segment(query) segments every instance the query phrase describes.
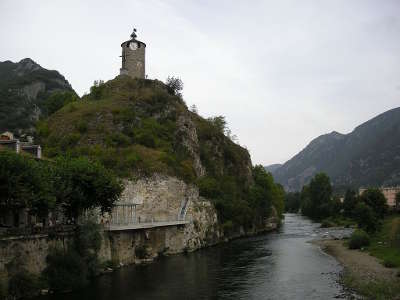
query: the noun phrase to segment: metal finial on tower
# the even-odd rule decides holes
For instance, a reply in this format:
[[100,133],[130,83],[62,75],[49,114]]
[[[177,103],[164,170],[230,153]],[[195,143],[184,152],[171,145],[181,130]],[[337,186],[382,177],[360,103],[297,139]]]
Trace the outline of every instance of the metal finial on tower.
[[132,34],[130,36],[133,38],[131,39],[135,39],[137,36],[136,32],[137,32],[136,28],[134,28]]

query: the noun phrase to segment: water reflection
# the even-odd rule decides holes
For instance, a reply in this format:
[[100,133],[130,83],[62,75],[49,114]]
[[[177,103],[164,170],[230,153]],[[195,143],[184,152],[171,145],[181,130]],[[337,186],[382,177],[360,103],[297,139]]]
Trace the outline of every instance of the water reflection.
[[94,283],[80,292],[54,296],[43,297],[40,299],[96,299],[100,300],[111,299],[115,300],[148,299],[332,299],[341,293],[341,287],[336,283],[337,275],[341,268],[335,260],[321,252],[318,248],[307,242],[319,232],[316,225],[298,215],[288,214],[279,233],[238,240],[219,246],[184,255],[179,255],[161,259],[151,264],[124,268],[112,274],[98,278]]

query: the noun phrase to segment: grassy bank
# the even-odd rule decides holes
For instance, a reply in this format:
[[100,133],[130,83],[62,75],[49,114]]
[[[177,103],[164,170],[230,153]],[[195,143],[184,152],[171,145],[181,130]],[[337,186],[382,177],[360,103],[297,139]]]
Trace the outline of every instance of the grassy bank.
[[381,280],[375,280],[365,281],[361,279],[358,275],[348,271],[346,271],[341,278],[341,283],[347,288],[368,299],[380,300],[393,299],[400,299],[400,283],[395,281]]
[[370,245],[362,250],[349,250],[347,242],[336,240],[328,240],[316,241],[316,244],[320,245],[322,249],[336,258],[344,267],[344,271],[341,278],[342,284],[347,288],[368,299],[400,299],[400,214],[389,216],[385,218],[382,225],[378,231],[370,236]]
[[396,268],[400,268],[400,215],[398,214],[387,217],[384,219],[383,224],[380,230],[371,236],[371,244],[367,249],[370,254],[376,257],[387,267]]
[[321,221],[321,227],[325,228],[334,227],[347,227],[356,226],[356,221],[350,218],[347,218],[343,216],[339,215],[335,216],[333,216],[326,218]]

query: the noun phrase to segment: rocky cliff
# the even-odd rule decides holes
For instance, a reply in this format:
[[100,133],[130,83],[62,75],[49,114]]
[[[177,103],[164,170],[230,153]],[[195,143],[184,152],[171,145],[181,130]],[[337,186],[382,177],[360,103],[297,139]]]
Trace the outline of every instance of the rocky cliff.
[[55,92],[68,92],[75,94],[71,86],[59,72],[45,69],[29,58],[26,58],[16,63],[10,61],[0,62],[0,133],[7,130],[17,133],[32,133],[36,122],[42,115],[46,116],[47,112],[48,98]]
[[70,103],[39,124],[37,130],[39,141],[43,147],[45,156],[52,157],[62,154],[77,156],[86,156],[99,161],[122,178],[139,179],[158,174],[175,177],[189,184],[200,186],[200,193],[212,200],[219,213],[225,212],[223,222],[233,221],[239,230],[241,215],[247,212],[246,220],[250,220],[252,212],[248,198],[249,190],[253,183],[251,158],[248,151],[230,140],[225,134],[219,118],[205,119],[195,113],[189,111],[181,97],[171,92],[168,86],[157,80],[133,79],[127,76],[119,76],[112,80],[91,88],[91,93],[78,102]]
[[317,172],[324,172],[328,174],[335,186],[351,186],[355,187],[364,186],[396,185],[400,184],[400,107],[381,114],[357,127],[350,133],[346,135],[334,132],[316,138],[304,149],[278,169],[273,172],[274,178],[290,191],[297,191],[312,178]]

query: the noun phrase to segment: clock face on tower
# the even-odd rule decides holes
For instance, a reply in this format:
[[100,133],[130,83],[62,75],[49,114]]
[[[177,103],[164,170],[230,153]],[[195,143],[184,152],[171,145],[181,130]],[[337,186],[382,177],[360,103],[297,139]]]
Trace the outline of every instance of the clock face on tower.
[[139,47],[138,46],[136,42],[133,42],[129,43],[129,47],[131,50],[135,50]]

